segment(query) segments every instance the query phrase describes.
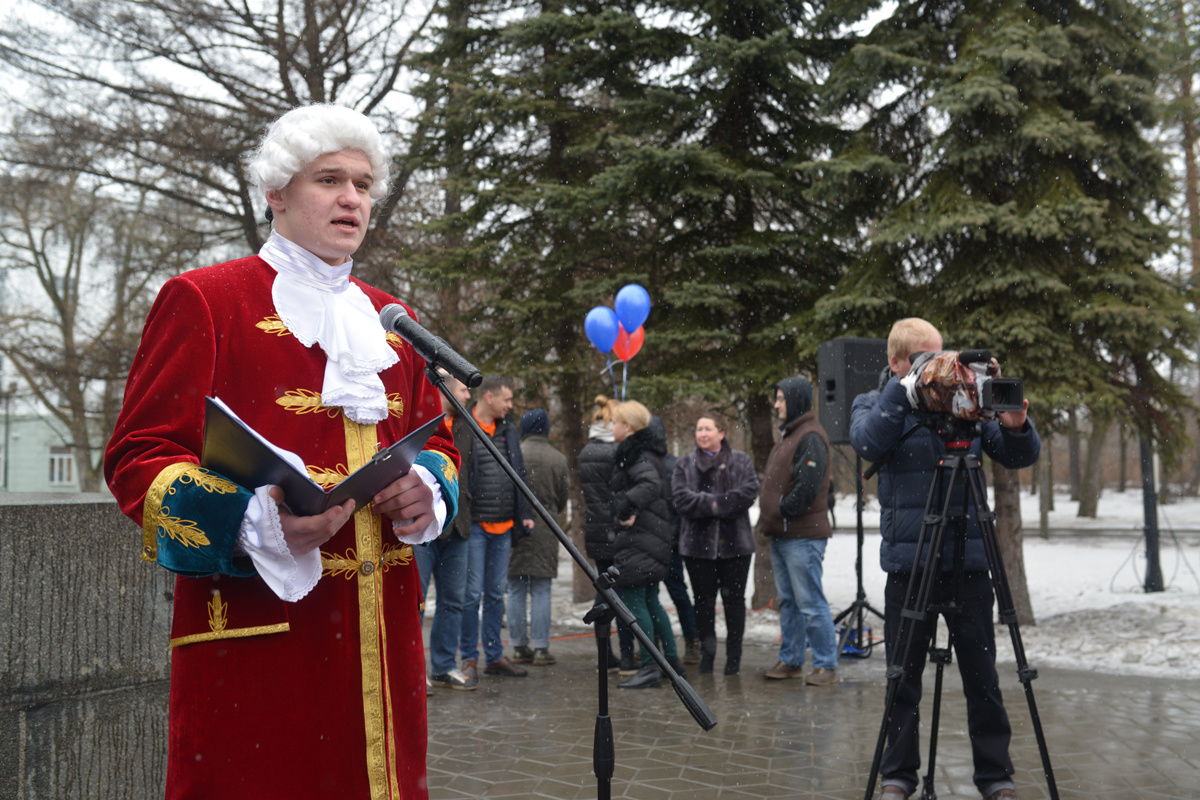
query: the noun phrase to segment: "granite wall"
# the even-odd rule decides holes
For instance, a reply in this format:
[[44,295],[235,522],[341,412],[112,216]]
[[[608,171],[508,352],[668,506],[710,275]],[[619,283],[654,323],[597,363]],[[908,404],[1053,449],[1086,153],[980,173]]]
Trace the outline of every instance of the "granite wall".
[[119,511],[112,498],[95,495],[60,495],[0,494],[0,799],[85,798],[89,800],[161,798],[165,770],[172,575],[140,559],[141,531]]

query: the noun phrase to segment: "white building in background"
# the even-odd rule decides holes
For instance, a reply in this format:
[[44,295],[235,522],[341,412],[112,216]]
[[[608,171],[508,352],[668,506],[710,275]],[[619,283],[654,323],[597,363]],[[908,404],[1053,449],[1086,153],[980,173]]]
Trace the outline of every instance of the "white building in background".
[[0,491],[17,492],[79,492],[79,476],[68,432],[56,418],[41,415],[9,413],[0,418]]

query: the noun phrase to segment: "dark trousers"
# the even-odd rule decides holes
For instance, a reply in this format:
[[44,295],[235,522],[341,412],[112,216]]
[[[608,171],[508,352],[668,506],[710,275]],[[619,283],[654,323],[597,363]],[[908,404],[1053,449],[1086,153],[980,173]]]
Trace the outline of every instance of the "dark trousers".
[[696,626],[702,644],[710,655],[715,653],[715,642],[716,598],[719,592],[723,603],[727,628],[726,655],[736,661],[740,659],[746,614],[744,597],[752,556],[748,555],[731,558],[717,559],[700,559],[688,557],[684,558],[695,599]]
[[684,579],[684,567],[682,557],[676,552],[672,558],[668,575],[664,582],[669,595],[674,603],[679,618],[682,636],[687,640],[693,640],[698,638],[696,618],[693,602]]
[[[959,612],[946,615],[953,640],[953,650],[963,685],[974,765],[974,781],[983,796],[1013,785],[1009,779],[1014,770],[1009,754],[1011,729],[1001,696],[995,662],[992,586],[988,572],[965,572]],[[918,738],[922,675],[933,628],[938,615],[928,614],[926,621],[913,620],[908,628],[912,643],[904,677],[899,681],[887,731],[887,743],[879,766],[883,785],[896,784],[910,794],[917,789],[921,761]],[[902,654],[895,650],[910,573],[889,573],[885,591],[885,640],[889,665]],[[953,598],[952,572],[942,571],[935,581],[930,597],[931,606],[946,602]]]
[[[619,645],[619,653],[622,655],[628,655],[632,657],[634,654],[634,637],[630,630],[617,618],[617,626]],[[598,572],[604,572],[613,565],[613,561],[596,559],[595,566]],[[601,598],[597,593],[597,601]]]

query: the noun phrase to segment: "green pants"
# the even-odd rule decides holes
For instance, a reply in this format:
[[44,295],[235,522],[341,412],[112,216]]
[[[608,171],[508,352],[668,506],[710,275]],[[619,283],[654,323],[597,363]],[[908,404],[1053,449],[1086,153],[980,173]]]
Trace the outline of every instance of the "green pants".
[[[661,641],[662,653],[669,660],[677,659],[677,651],[669,616],[659,601],[659,584],[656,582],[651,584],[627,587],[619,587],[619,596],[634,616],[639,626],[652,639],[656,637]],[[643,646],[641,650],[641,665],[646,666],[655,662]]]

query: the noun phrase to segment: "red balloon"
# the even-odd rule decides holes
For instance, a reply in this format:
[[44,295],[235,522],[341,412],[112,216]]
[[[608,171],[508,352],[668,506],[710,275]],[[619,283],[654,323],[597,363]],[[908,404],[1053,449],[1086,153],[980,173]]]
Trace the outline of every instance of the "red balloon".
[[629,361],[639,352],[644,342],[645,333],[644,326],[640,326],[631,334],[627,333],[622,325],[619,325],[617,339],[612,349],[612,351],[620,361]]

